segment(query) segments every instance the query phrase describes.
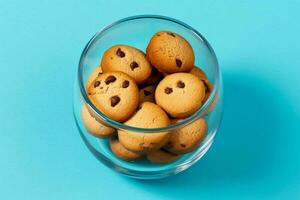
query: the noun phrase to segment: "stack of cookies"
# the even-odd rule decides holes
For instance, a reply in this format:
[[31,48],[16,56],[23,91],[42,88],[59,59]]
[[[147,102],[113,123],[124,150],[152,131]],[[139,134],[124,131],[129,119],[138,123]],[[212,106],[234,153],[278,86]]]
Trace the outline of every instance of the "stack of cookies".
[[[117,45],[113,46],[106,51],[103,56],[100,64],[89,77],[86,84],[86,88],[88,96],[92,103],[103,113],[111,119],[129,126],[144,128],[161,128],[181,121],[190,116],[201,107],[208,97],[213,88],[206,75],[199,67],[194,66],[195,55],[192,48],[188,41],[178,34],[166,31],[161,31],[154,34],[150,40],[145,53],[134,47],[126,45]],[[118,157],[124,160],[130,161],[145,158],[154,163],[167,163],[176,160],[181,155],[195,150],[205,136],[209,126],[203,117],[184,127],[170,132],[148,133],[139,133],[126,130],[119,130],[103,125],[98,117],[90,111],[86,105],[83,105],[82,112],[82,120],[88,132],[96,137],[109,139],[111,151]]]

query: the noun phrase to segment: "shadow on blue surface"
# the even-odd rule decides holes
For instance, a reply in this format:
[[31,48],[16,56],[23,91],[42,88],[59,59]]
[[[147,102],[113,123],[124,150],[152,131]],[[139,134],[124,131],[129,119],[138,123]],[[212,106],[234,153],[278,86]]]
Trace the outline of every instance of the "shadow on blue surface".
[[[129,179],[129,182],[133,182],[137,185],[141,184],[145,188],[149,187],[151,191],[167,197],[169,192],[176,193],[181,193],[188,192],[191,196],[200,192],[199,190],[209,187],[215,187],[228,184],[248,183],[249,182],[255,183],[265,179],[275,170],[273,165],[276,160],[276,151],[280,151],[280,135],[283,131],[278,116],[284,105],[274,98],[274,93],[279,95],[282,93],[269,82],[261,77],[258,77],[244,73],[228,74],[224,75],[224,89],[225,99],[224,106],[225,108],[222,125],[215,142],[207,154],[200,161],[185,172],[165,179],[148,181],[134,180]],[[182,196],[177,197],[182,199]]]

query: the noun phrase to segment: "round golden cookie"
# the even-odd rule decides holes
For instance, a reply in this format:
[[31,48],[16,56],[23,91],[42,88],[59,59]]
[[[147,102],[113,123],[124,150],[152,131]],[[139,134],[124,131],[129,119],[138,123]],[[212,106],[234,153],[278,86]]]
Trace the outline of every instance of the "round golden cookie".
[[[171,134],[170,138],[168,142],[164,148],[165,149],[170,152],[177,154],[182,154],[193,151],[204,138],[207,132],[208,128],[208,126],[206,122],[203,118],[199,118],[201,119],[198,119],[192,123],[184,127],[171,132]],[[175,119],[177,120],[172,120],[172,123],[176,123],[183,120],[181,120]]]
[[201,68],[194,66],[190,72],[188,72],[198,77],[202,80],[206,80],[207,78],[206,74],[205,73]]
[[170,115],[175,118],[184,118],[189,116],[195,112],[202,104],[205,97],[205,87],[202,81],[194,75],[187,73],[175,73],[165,77],[158,85],[155,92],[155,99],[156,103],[160,106]]
[[118,139],[111,139],[110,142],[110,147],[113,153],[118,157],[124,160],[130,161],[139,159],[143,156],[141,154],[131,151],[127,149],[120,143]]
[[122,72],[106,72],[97,77],[92,83],[88,89],[88,93],[89,97],[92,102],[99,110],[105,114],[110,118],[116,121],[121,122],[126,121],[135,111],[139,103],[139,95],[138,86],[132,78],[126,74]]
[[193,50],[190,44],[181,36],[172,32],[162,31],[154,34],[151,39],[147,47],[146,51],[146,55],[151,64],[156,67],[158,71],[167,73],[184,72],[188,72],[193,68],[195,59]]
[[97,66],[92,72],[86,82],[86,90],[88,90],[88,89],[91,84],[99,75],[103,73],[101,66]]
[[155,97],[154,97],[156,86],[154,85],[149,85],[151,86],[147,86],[141,89],[140,88],[139,95],[139,100],[140,104],[144,102],[155,102]]
[[[132,151],[141,152],[147,152],[159,149],[165,144],[166,144],[170,136],[169,132],[151,133],[143,133],[133,132],[118,130],[118,134],[119,140],[122,143],[124,147]],[[142,128],[159,128],[167,126],[171,123],[167,115],[160,107],[153,103],[149,102],[145,102],[140,105],[140,109],[127,121],[124,124],[131,126]]]
[[108,49],[104,54],[102,58],[101,65],[104,73],[105,72],[116,71],[120,71],[125,73],[132,77],[136,82],[136,83],[140,84],[144,82],[148,79],[151,74],[151,72],[152,68],[150,64],[147,60],[144,53],[141,51],[133,47],[125,45],[115,45]]
[[88,132],[97,137],[103,138],[104,137],[108,137],[114,135],[116,132],[117,131],[113,128],[105,126],[97,121],[94,117],[91,116],[88,110],[86,105],[83,105],[82,108],[81,114],[83,123]]
[[168,163],[174,161],[180,157],[181,156],[168,152],[167,152],[163,150],[156,150],[158,151],[150,152],[151,153],[147,154],[147,158],[150,162],[155,163],[163,164]]

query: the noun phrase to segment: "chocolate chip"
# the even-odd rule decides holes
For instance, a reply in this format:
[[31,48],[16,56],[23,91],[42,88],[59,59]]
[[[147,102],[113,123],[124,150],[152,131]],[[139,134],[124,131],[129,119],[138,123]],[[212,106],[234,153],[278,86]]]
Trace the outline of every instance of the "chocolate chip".
[[105,82],[107,85],[111,83],[116,81],[116,77],[112,75],[111,75],[107,77],[105,81]]
[[127,88],[129,86],[129,82],[130,81],[127,80],[123,81],[122,86],[122,88]]
[[181,147],[185,148],[187,146],[184,144],[180,144]]
[[94,88],[98,87],[99,86],[101,82],[100,81],[96,81],[94,84]]
[[184,88],[185,87],[185,83],[181,81],[178,81],[177,83],[177,87],[180,88]]
[[132,63],[131,61],[130,67],[132,71],[136,68],[140,67],[139,66],[137,62],[133,61]]
[[167,34],[173,37],[175,37],[175,34],[171,32],[167,32]]
[[118,56],[122,58],[125,57],[125,53],[119,48],[118,47],[116,54]]
[[166,89],[164,90],[166,94],[169,94],[173,92],[173,89],[169,87],[166,87],[168,88],[164,88]]
[[176,63],[177,67],[179,67],[180,68],[182,64],[182,61],[180,59],[176,59]]
[[99,71],[98,76],[99,76],[104,73],[100,72]]
[[151,92],[146,90],[144,90],[144,95],[147,96],[151,95]]
[[114,107],[120,102],[120,97],[116,95],[117,96],[112,96],[110,100],[111,100],[111,106]]
[[162,36],[158,33],[156,35],[158,36]]

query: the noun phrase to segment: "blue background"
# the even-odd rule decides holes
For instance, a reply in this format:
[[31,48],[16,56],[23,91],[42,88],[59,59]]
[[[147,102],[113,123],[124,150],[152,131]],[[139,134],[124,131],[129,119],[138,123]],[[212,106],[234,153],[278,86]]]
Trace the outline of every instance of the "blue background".
[[[0,0],[0,127],[0,199],[122,199],[126,196],[130,199],[287,199],[300,199],[300,157],[299,153],[300,139],[300,88],[299,84],[300,66],[300,11],[300,1],[167,1],[114,1],[46,0],[6,1]],[[121,176],[100,164],[84,145],[77,131],[72,114],[72,94],[77,65],[82,49],[94,33],[104,26],[123,17],[144,13],[160,14],[176,18],[187,23],[201,32],[210,42],[217,54],[223,74],[225,93],[225,109],[222,127],[210,151],[195,165],[185,172],[167,179],[151,181],[138,181]]]

